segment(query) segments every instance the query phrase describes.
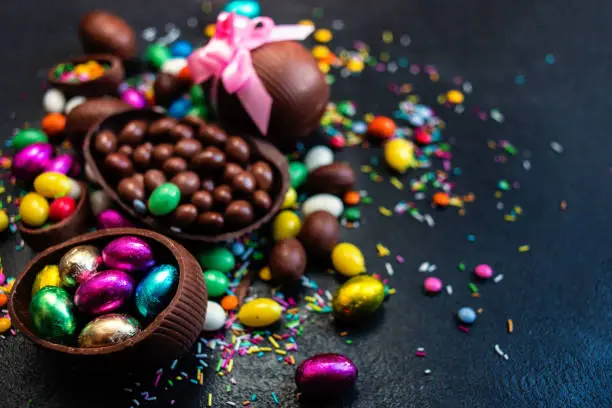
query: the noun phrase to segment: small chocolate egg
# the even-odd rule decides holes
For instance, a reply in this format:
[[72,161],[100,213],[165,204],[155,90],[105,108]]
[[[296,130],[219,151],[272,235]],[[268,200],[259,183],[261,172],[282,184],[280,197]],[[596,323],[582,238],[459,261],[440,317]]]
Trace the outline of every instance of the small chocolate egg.
[[168,264],[162,264],[152,269],[140,282],[136,290],[135,298],[136,306],[139,312],[143,317],[148,319],[154,317],[165,308],[173,295],[174,289],[178,281],[179,275],[176,267]]
[[200,211],[208,211],[212,208],[213,204],[213,196],[209,191],[201,190],[194,193],[191,198],[191,203],[195,205]]
[[257,188],[265,191],[269,190],[273,183],[274,179],[274,174],[269,164],[263,161],[257,161],[251,168],[251,172],[255,179],[256,180]]
[[278,241],[272,249],[269,258],[269,266],[272,278],[280,282],[289,284],[299,282],[306,269],[307,259],[305,250],[301,243],[295,237]]
[[53,148],[51,144],[47,143],[35,143],[25,147],[16,153],[13,157],[11,170],[13,174],[17,179],[30,180],[34,178],[46,168],[53,154]]
[[358,320],[374,313],[381,305],[384,299],[385,295],[384,285],[377,279],[371,276],[365,275],[360,275],[350,279],[337,289],[332,299],[332,308],[336,318],[342,320]]
[[87,348],[107,346],[118,344],[138,334],[141,330],[141,326],[137,319],[128,315],[122,314],[107,314],[96,318],[88,323],[81,332],[78,339],[80,347]]
[[255,210],[264,213],[270,209],[272,205],[272,201],[269,195],[266,191],[258,190],[253,193],[252,199]]
[[187,159],[192,157],[196,154],[202,150],[202,145],[200,141],[193,139],[182,139],[176,144],[175,149],[175,153],[180,156]]
[[227,163],[227,164],[223,173],[223,182],[227,183],[231,183],[235,176],[236,176],[244,171],[241,166],[235,163]]
[[142,141],[146,134],[148,126],[146,122],[142,120],[133,120],[123,127],[118,136],[118,142],[121,144],[125,144],[133,146],[136,146]]
[[241,307],[238,313],[238,320],[244,325],[250,327],[265,327],[271,325],[280,319],[283,311],[281,305],[274,300],[269,298],[257,298],[246,303]]
[[171,157],[163,163],[162,168],[164,172],[170,177],[187,170],[188,165],[185,159],[181,157]]
[[213,190],[213,196],[215,204],[224,207],[228,205],[232,200],[232,191],[230,187],[226,185],[220,185]]
[[210,146],[193,156],[191,161],[193,165],[205,171],[214,171],[221,170],[225,165],[226,161],[225,156],[223,152],[214,146]]
[[307,189],[312,193],[326,193],[341,196],[348,191],[352,189],[356,182],[356,174],[350,165],[346,163],[336,162],[331,164],[319,167],[310,173],[307,180]]
[[152,157],[153,147],[151,143],[144,143],[134,149],[132,156],[134,163],[142,169],[146,169],[149,165]]
[[236,194],[244,196],[249,195],[255,190],[256,185],[255,178],[249,172],[243,171],[236,175],[232,180],[231,184]]
[[299,391],[307,398],[318,399],[334,399],[341,398],[345,393],[353,388],[357,380],[358,374],[358,370],[355,364],[348,358],[342,355],[334,353],[324,353],[315,355],[305,360],[298,366],[295,376],[295,381]]
[[225,225],[225,221],[223,215],[217,212],[209,211],[203,213],[199,215],[197,220],[198,224],[202,229],[204,233],[215,233],[221,231]]
[[151,192],[161,185],[167,182],[167,178],[162,171],[156,169],[152,169],[147,171],[144,175],[144,184],[147,191]]
[[108,155],[104,160],[104,164],[106,168],[112,176],[120,178],[127,177],[131,176],[134,172],[134,167],[132,162],[128,156],[124,153],[116,152]]
[[31,293],[32,297],[39,291],[43,288],[49,286],[61,287],[61,281],[59,269],[58,265],[46,265],[36,276],[33,284]]
[[124,216],[118,211],[114,209],[106,209],[99,213],[97,217],[97,224],[100,229],[119,228],[134,227],[133,223]]
[[241,138],[236,136],[228,137],[225,147],[225,152],[229,160],[235,161],[241,163],[248,163],[250,156],[250,147],[248,143]]
[[225,132],[216,125],[205,124],[201,127],[197,137],[200,141],[206,145],[215,145],[220,146],[225,144],[227,140],[227,136]]
[[227,223],[233,227],[237,228],[245,226],[250,224],[253,220],[254,215],[252,206],[249,202],[242,200],[238,200],[230,203],[227,207],[225,213],[225,219]]
[[200,179],[197,173],[190,171],[184,171],[177,174],[171,179],[171,183],[175,184],[179,188],[182,197],[188,197],[198,191],[200,187]]
[[226,319],[226,313],[219,303],[211,301],[208,301],[206,311],[206,315],[203,327],[203,331],[215,331],[220,329],[224,326]]
[[68,340],[70,336],[74,334],[77,324],[74,314],[74,307],[69,295],[64,289],[54,286],[46,286],[37,292],[33,297],[30,304],[30,314],[32,323],[34,330],[38,336],[44,339],[58,342],[62,342]]
[[178,206],[172,215],[172,224],[174,224],[184,228],[191,226],[192,223],[196,221],[198,214],[198,210],[196,206],[190,203],[186,203]]
[[62,256],[59,263],[60,274],[63,286],[69,288],[73,288],[92,277],[96,273],[102,259],[99,251],[96,247],[89,245],[80,245],[71,249]]
[[125,155],[129,158],[132,156],[134,149],[132,146],[127,145],[123,145],[118,149],[118,153],[121,153]]
[[105,246],[102,252],[102,259],[105,266],[109,268],[123,270],[128,272],[143,271],[152,267],[155,263],[152,249],[149,244],[139,237],[131,236],[124,236],[115,239]]
[[150,125],[149,130],[149,134],[154,142],[161,139],[165,136],[169,134],[170,130],[179,122],[175,119],[170,117],[164,117],[155,121]]
[[188,125],[183,123],[179,123],[172,128],[169,133],[170,137],[177,141],[191,139],[194,137],[194,131],[192,127]]
[[154,160],[161,164],[167,160],[174,154],[174,148],[172,144],[163,143],[156,146],[155,147],[152,154]]
[[117,310],[125,304],[133,294],[135,283],[134,278],[126,272],[119,270],[105,270],[95,275],[81,284],[75,293],[74,302],[78,309],[82,312],[90,314],[99,314],[108,313]]
[[338,242],[340,237],[340,225],[335,216],[325,211],[315,211],[306,217],[304,221],[298,237],[304,246],[308,254],[317,257],[329,256],[329,255]]
[[122,199],[126,201],[131,204],[135,200],[143,200],[145,195],[144,190],[140,187],[138,182],[134,178],[130,177],[126,177],[121,180],[117,186],[117,190]]
[[95,138],[94,144],[95,150],[103,154],[108,154],[116,152],[117,148],[117,137],[112,131],[108,130],[103,130],[98,133]]

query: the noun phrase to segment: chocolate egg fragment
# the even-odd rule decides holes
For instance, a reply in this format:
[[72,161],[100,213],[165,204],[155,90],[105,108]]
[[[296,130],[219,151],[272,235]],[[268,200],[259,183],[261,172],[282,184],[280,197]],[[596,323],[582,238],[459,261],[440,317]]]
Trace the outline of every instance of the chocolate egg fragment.
[[328,256],[334,247],[338,243],[340,236],[340,225],[335,216],[326,211],[317,211],[308,215],[304,220],[298,237],[304,246],[308,254],[317,257],[321,257]]
[[317,168],[308,175],[307,184],[307,189],[312,193],[325,193],[340,196],[352,189],[356,181],[356,176],[351,166],[346,163],[341,163],[338,162],[323,166]]
[[305,360],[298,366],[295,376],[295,380],[298,390],[308,398],[319,399],[335,399],[341,397],[353,388],[357,380],[358,374],[358,370],[355,364],[348,358],[342,355],[334,353],[326,353],[324,354],[318,354]]
[[63,286],[69,288],[73,288],[92,277],[96,273],[101,261],[100,251],[96,247],[89,245],[80,245],[71,249],[62,256],[59,263],[60,274]]
[[79,336],[78,342],[80,347],[87,348],[108,346],[118,344],[138,334],[141,330],[141,325],[135,318],[124,314],[109,314],[100,316],[91,321],[84,327]]
[[[251,56],[255,70],[273,100],[267,138],[277,144],[294,144],[297,140],[310,134],[314,129],[318,128],[329,99],[330,91],[324,77],[311,53],[297,42],[285,41],[266,44],[252,51]],[[218,114],[222,123],[227,126],[248,134],[258,135],[259,132],[235,95],[229,95],[221,85],[218,94]]]
[[337,289],[332,299],[332,308],[336,319],[343,320],[356,320],[365,318],[374,313],[381,305],[384,300],[385,295],[384,286],[379,280],[371,276],[365,275],[360,275],[350,279]]
[[74,302],[78,309],[82,312],[90,314],[101,314],[111,312],[120,308],[129,300],[133,293],[135,284],[134,278],[124,271],[118,270],[106,270],[95,275],[81,284],[78,288],[75,294]]
[[130,26],[121,18],[109,12],[100,10],[89,11],[81,20],[79,27],[79,34],[84,50],[89,53],[108,53],[113,54],[124,60],[130,59],[135,55],[136,49],[136,37],[134,32]]
[[145,318],[152,318],[164,309],[172,296],[178,280],[178,272],[175,266],[163,264],[152,269],[140,282],[136,290],[135,301],[138,312]]
[[141,271],[149,269],[154,265],[153,252],[149,244],[140,238],[132,236],[123,236],[112,241],[103,248],[102,253],[102,259],[105,265],[110,268],[123,270],[128,272]]
[[285,283],[294,283],[299,281],[305,272],[307,260],[306,253],[301,243],[297,239],[291,238],[278,241],[273,248],[269,257],[269,266],[273,279]]
[[74,307],[69,295],[64,289],[54,286],[47,286],[38,291],[33,297],[30,303],[30,312],[32,324],[37,335],[44,339],[59,342],[67,341],[71,335],[75,332],[77,324],[74,314]]

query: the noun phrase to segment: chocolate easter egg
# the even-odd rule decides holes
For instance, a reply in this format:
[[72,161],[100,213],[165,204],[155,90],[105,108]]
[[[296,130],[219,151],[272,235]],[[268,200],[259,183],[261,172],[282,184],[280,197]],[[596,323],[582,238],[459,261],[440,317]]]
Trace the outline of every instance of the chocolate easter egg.
[[80,347],[87,348],[107,346],[118,344],[138,334],[141,330],[141,326],[137,319],[131,316],[123,314],[107,314],[96,318],[88,323],[81,332],[78,339]]
[[133,227],[133,223],[129,220],[122,214],[118,211],[113,209],[107,209],[100,212],[97,217],[97,224],[100,229],[117,228]]
[[298,237],[304,246],[308,254],[317,257],[321,257],[328,256],[338,242],[340,237],[340,225],[335,216],[326,211],[315,211],[307,216],[304,221]]
[[307,359],[298,366],[295,376],[295,381],[299,391],[304,394],[307,398],[320,399],[333,399],[340,398],[348,391],[353,388],[357,380],[358,370],[355,364],[348,358],[342,355],[334,353],[327,353],[323,354],[318,354]]
[[80,245],[71,249],[62,256],[59,263],[60,274],[63,286],[70,288],[74,288],[97,273],[97,270],[101,262],[101,258],[99,250],[95,247],[90,245]]
[[46,172],[53,172],[60,173],[65,175],[69,173],[73,165],[74,160],[72,155],[68,154],[62,154],[50,160],[45,169]]
[[88,13],[81,19],[79,27],[79,34],[84,50],[89,53],[108,53],[113,54],[122,59],[130,59],[135,55],[136,49],[136,37],[134,32],[130,26],[121,18],[109,12],[100,10],[93,10]]
[[90,99],[71,110],[67,116],[66,125],[66,132],[75,146],[80,147],[82,143],[85,133],[95,124],[107,117],[111,115],[132,109],[131,105],[117,98],[106,97]]
[[350,164],[337,162],[317,168],[308,175],[307,182],[307,188],[312,193],[326,193],[341,196],[348,191],[352,189],[356,181],[356,176]]
[[357,320],[365,318],[374,313],[381,305],[384,300],[385,295],[384,286],[379,280],[371,276],[365,275],[360,275],[350,279],[338,288],[332,299],[332,308],[336,318],[342,320]]
[[12,161],[12,173],[17,179],[26,180],[30,180],[34,178],[46,168],[50,161],[53,154],[53,149],[51,145],[47,143],[34,143],[25,147],[15,154]]
[[81,284],[75,293],[74,302],[77,308],[82,312],[90,314],[101,314],[111,312],[116,310],[123,306],[130,298],[133,293],[135,284],[134,278],[126,272],[118,270],[106,270],[95,275]]
[[145,318],[151,318],[155,316],[164,309],[170,300],[176,287],[178,280],[178,272],[175,266],[163,264],[152,269],[140,282],[136,290],[135,301],[138,312]]
[[74,314],[74,307],[68,293],[62,288],[54,286],[48,286],[43,288],[34,295],[30,304],[30,313],[33,327],[38,336],[44,339],[60,342],[66,341],[75,332],[77,324]]
[[153,252],[151,247],[143,239],[132,236],[123,236],[112,241],[103,248],[102,253],[102,258],[104,265],[110,268],[123,270],[128,272],[141,271],[147,270],[153,266],[155,262],[153,258]]
[[284,283],[294,283],[300,280],[306,269],[307,258],[304,248],[300,242],[294,238],[281,240],[277,242],[270,253],[269,262],[269,267],[274,279]]
[[[329,87],[312,54],[297,42],[284,41],[266,44],[252,51],[251,56],[254,68],[273,100],[268,132],[268,138],[274,143],[284,145],[294,144],[298,140],[308,135],[319,126],[320,119],[326,108],[330,93]],[[218,97],[218,114],[221,121],[230,129],[238,129],[250,134],[259,134],[259,132],[235,95],[229,95],[221,85]]]

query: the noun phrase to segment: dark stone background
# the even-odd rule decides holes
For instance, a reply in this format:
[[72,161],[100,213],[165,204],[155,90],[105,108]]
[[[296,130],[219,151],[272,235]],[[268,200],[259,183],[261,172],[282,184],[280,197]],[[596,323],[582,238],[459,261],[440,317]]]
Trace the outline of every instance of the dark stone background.
[[[354,343],[348,346],[325,316],[313,320],[299,341],[298,361],[318,352],[343,352],[355,360],[360,369],[357,394],[336,406],[360,408],[387,407],[611,407],[612,342],[610,273],[612,262],[609,245],[612,199],[610,150],[612,62],[612,3],[604,1],[517,0],[513,1],[466,0],[398,1],[321,0],[317,1],[263,1],[263,11],[284,24],[311,17],[313,6],[323,6],[326,14],[316,22],[327,28],[335,18],[344,20],[346,27],[335,35],[333,44],[349,48],[355,38],[370,43],[376,56],[383,49],[417,64],[436,64],[442,80],[435,85],[423,75],[413,77],[405,68],[394,75],[367,70],[360,78],[338,80],[332,91],[333,100],[354,99],[362,112],[390,114],[400,99],[386,90],[389,82],[411,82],[426,102],[435,105],[435,97],[452,86],[452,77],[458,74],[474,83],[474,93],[468,97],[463,116],[441,107],[440,114],[449,124],[445,134],[456,138],[454,165],[463,168],[456,192],[475,192],[477,199],[462,218],[452,210],[435,214],[437,225],[431,229],[407,216],[384,218],[377,213],[377,205],[392,206],[401,199],[411,199],[411,193],[397,191],[386,181],[377,185],[362,174],[359,185],[375,199],[374,205],[363,208],[363,227],[342,234],[364,250],[370,271],[384,273],[384,260],[375,257],[375,242],[381,242],[408,261],[397,266],[390,283],[399,292],[386,303],[377,321],[349,334]],[[200,13],[200,1],[106,0],[54,1],[4,1],[0,10],[2,74],[0,100],[0,131],[5,139],[26,120],[36,123],[42,117],[41,86],[46,68],[80,50],[76,32],[77,19],[92,7],[105,7],[125,17],[139,32],[146,27],[176,23],[186,39],[201,40],[200,29],[213,18]],[[109,376],[102,378],[83,373],[66,376],[21,335],[0,341],[0,407],[39,407],[130,407],[132,396]],[[160,403],[147,403],[147,407],[167,406],[171,399],[184,408],[205,407],[208,391],[215,395],[215,407],[228,406],[225,401],[241,402],[256,392],[259,397],[255,407],[274,407],[270,392],[275,391],[284,407],[295,407],[293,369],[268,358],[237,358],[234,373],[238,383],[226,394],[227,381],[208,371],[204,388],[180,381],[169,392],[157,392]],[[460,260],[472,265],[486,261],[506,277],[500,284],[480,284],[482,297],[474,300],[467,289],[470,276],[455,269]],[[452,296],[426,297],[420,291],[423,275],[416,270],[424,259],[438,265],[437,275],[456,289]],[[506,209],[516,204],[525,210],[517,223],[505,223],[493,195],[499,179],[521,182],[521,189],[504,194]],[[0,248],[5,270],[10,276],[19,272],[32,255],[27,251],[15,252],[13,235]],[[469,335],[458,332],[452,314],[463,304],[485,309]],[[510,139],[521,153],[506,164],[495,164],[488,140]],[[502,109],[506,123],[482,122],[469,112],[475,106]],[[367,164],[378,150],[346,149],[340,157],[356,165]],[[382,45],[381,32],[389,29],[396,34],[395,45]],[[407,49],[397,45],[400,33],[410,33],[413,43]],[[496,342],[511,356],[509,362],[499,358],[492,348]],[[548,144],[555,139],[565,147],[563,154],[554,153]],[[322,275],[314,275],[323,286],[333,288],[336,283]],[[423,360],[413,356],[417,347],[424,346],[429,356]],[[505,319],[515,320],[515,334],[506,334]],[[187,29],[187,18],[197,16],[200,28]],[[532,252],[518,255],[516,247],[530,243]],[[557,63],[549,66],[543,59],[548,52],[555,55]],[[524,171],[520,162],[530,156],[532,171]],[[518,87],[513,79],[523,73],[527,83]],[[476,234],[477,242],[469,245],[466,234]],[[568,211],[559,211],[560,200],[567,200]],[[150,384],[153,375],[142,379]]]

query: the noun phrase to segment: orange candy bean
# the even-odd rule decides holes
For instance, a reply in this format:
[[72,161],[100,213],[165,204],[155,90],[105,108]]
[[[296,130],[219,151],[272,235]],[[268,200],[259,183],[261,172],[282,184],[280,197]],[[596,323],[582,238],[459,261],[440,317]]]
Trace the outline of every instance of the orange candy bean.
[[63,114],[59,113],[49,113],[42,119],[41,126],[44,133],[51,137],[55,136],[61,133],[65,130],[66,124],[66,118]]
[[397,127],[394,121],[390,118],[383,116],[378,116],[373,119],[368,125],[368,134],[377,138],[384,139],[388,139],[394,136]]
[[441,207],[445,207],[449,205],[450,203],[450,199],[449,195],[443,192],[438,192],[433,195],[432,200],[432,201],[436,206]]
[[359,204],[360,200],[360,196],[359,192],[355,191],[350,191],[344,194],[343,200],[346,205],[353,206]]
[[188,66],[186,66],[180,70],[178,74],[178,78],[187,80],[191,81],[192,80],[192,76],[190,70]]
[[8,298],[7,294],[4,293],[0,293],[0,307],[4,307],[7,303],[8,302]]
[[237,297],[235,296],[226,296],[224,297],[223,297],[220,303],[224,310],[229,311],[231,311],[237,309],[238,305],[239,302]]

